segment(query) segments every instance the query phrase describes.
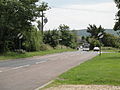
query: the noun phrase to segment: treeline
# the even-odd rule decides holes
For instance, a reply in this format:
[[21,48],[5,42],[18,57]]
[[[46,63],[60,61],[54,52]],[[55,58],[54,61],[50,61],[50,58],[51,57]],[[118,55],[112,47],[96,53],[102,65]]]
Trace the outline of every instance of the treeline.
[[120,37],[116,36],[115,36],[111,34],[106,33],[104,28],[101,26],[97,27],[96,25],[89,25],[89,27],[87,27],[87,32],[90,33],[90,36],[86,37],[83,36],[82,39],[83,43],[87,43],[85,42],[90,43],[90,47],[91,51],[94,47],[106,46],[104,47],[111,47],[120,48]]
[[0,0],[0,53],[6,52],[9,51],[16,51],[21,49],[27,51],[33,51],[46,50],[46,48],[54,48],[58,46],[60,43],[60,45],[72,48],[75,48],[77,43],[76,42],[76,37],[75,35],[71,33],[68,26],[64,25],[60,25],[58,29],[54,30],[45,31],[41,31],[41,26],[39,21],[38,26],[40,27],[36,27],[32,24],[34,21],[35,23],[38,18],[45,17],[42,12],[50,9],[47,3],[43,2],[39,2],[39,0]]
[[77,46],[77,38],[76,34],[75,34],[71,31],[70,30],[69,26],[62,24],[64,25],[61,25],[58,27],[59,28],[51,31],[49,30],[50,31],[46,31],[44,32],[44,36],[43,40],[45,44],[48,44],[55,48],[56,46],[60,44],[61,45],[72,48],[76,48]]

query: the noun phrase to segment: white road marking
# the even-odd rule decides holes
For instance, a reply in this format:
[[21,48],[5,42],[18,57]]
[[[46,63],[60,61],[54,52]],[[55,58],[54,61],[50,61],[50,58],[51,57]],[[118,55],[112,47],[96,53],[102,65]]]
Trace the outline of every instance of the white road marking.
[[30,66],[31,65],[23,65],[25,66],[21,66],[13,68],[11,69],[18,69]]
[[43,88],[53,82],[54,80],[51,81],[45,84],[40,87],[39,87],[34,90],[39,90]]
[[48,61],[42,61],[40,62],[36,62],[36,64],[40,64]]
[[0,73],[2,72],[4,71],[0,71]]

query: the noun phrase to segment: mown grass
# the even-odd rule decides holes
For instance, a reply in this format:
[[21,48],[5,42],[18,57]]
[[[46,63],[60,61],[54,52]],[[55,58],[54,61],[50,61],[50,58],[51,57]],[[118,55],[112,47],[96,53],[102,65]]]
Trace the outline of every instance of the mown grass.
[[64,85],[68,84],[72,85],[71,84],[75,85],[82,84],[88,85],[92,84],[99,85],[120,85],[120,53],[110,53],[108,54],[102,54],[102,56],[98,56],[94,58],[91,60],[87,61],[84,63],[66,72],[61,75],[51,84],[46,87],[48,87],[64,84]]
[[111,47],[102,47],[102,51],[105,52],[120,52],[120,49]]
[[21,54],[13,52],[10,52],[3,54],[0,55],[0,60],[4,60],[13,59],[24,58],[36,56],[41,56],[49,54],[59,53],[63,52],[72,51],[76,51],[73,49],[56,49],[52,50],[44,51],[30,52],[26,52],[25,54]]

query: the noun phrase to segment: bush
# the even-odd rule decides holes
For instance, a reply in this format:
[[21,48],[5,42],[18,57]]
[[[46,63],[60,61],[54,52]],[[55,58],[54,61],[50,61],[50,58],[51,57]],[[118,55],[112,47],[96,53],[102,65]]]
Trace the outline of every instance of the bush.
[[40,47],[40,51],[53,50],[53,47],[49,46],[51,45],[46,44],[42,44]]
[[119,37],[117,37],[111,34],[105,34],[103,40],[102,41],[104,45],[104,46],[111,47],[119,48],[120,46],[120,44]]
[[38,31],[34,26],[30,32],[25,32],[24,35],[25,36],[23,41],[22,44],[22,48],[26,50],[27,51],[39,51],[40,50],[40,46],[42,43],[42,35],[41,31]]
[[25,54],[27,52],[25,50],[21,49],[16,49],[15,52],[21,54]]
[[58,45],[54,48],[57,49],[64,49],[69,48],[63,45]]
[[100,47],[101,44],[100,44],[99,40],[93,39],[95,38],[91,38],[89,39],[90,47],[91,51],[94,47]]

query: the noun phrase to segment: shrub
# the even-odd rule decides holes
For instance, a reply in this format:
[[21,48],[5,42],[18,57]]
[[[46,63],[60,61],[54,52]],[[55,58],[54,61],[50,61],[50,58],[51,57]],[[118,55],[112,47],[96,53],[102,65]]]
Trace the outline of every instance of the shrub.
[[90,47],[91,51],[94,47],[100,47],[101,44],[100,44],[99,40],[93,39],[95,38],[91,38],[89,39]]
[[64,49],[69,48],[63,45],[58,45],[54,48],[57,49]]
[[46,44],[42,44],[40,47],[41,52],[42,51],[49,50],[53,50],[53,49],[50,45]]
[[16,49],[15,52],[21,54],[25,54],[27,52],[25,50],[21,49]]
[[102,41],[104,45],[104,46],[111,47],[119,48],[120,44],[119,38],[111,34],[105,34],[103,40]]

